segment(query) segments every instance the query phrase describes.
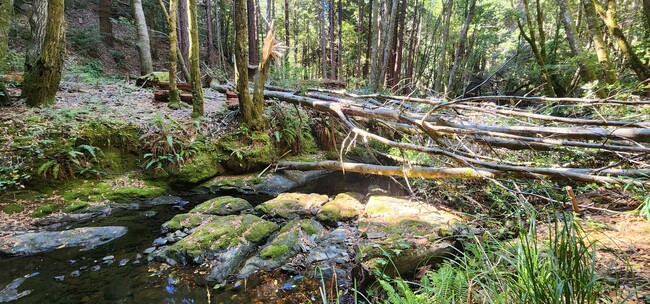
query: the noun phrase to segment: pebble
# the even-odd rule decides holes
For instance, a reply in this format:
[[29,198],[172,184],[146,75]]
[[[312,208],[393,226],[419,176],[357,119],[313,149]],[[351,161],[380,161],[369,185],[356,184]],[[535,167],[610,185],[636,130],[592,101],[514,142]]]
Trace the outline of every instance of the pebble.
[[139,253],[137,253],[135,257],[136,260],[141,259],[143,256]]
[[109,266],[114,263],[114,260],[107,260],[102,263],[105,264],[107,266]]
[[88,266],[82,266],[81,265],[80,270],[84,270],[88,268]]
[[69,260],[70,265],[71,264],[74,264],[78,261],[74,260]]
[[147,211],[141,212],[141,215],[145,217],[150,218],[155,217],[157,214],[157,212],[152,210]]
[[70,274],[70,277],[79,277],[80,275],[80,271],[78,270],[74,270],[76,271],[72,271]]
[[65,277],[64,275],[62,275],[54,277],[54,280],[58,282],[60,282],[64,281]]
[[238,289],[243,285],[243,281],[241,280],[237,280],[233,285],[231,289],[236,291]]
[[150,247],[146,249],[143,252],[143,253],[149,255],[147,254],[151,254],[154,250],[155,251],[156,248],[154,247]]
[[118,266],[121,267],[126,265],[129,261],[129,259],[125,259],[127,258],[120,260]]
[[89,270],[93,271],[97,271],[101,269],[101,266],[100,265],[96,265],[94,266]]
[[164,245],[168,243],[168,239],[160,237],[161,238],[157,238],[153,241],[153,245],[156,246],[160,246]]
[[113,260],[115,257],[113,255],[110,255],[106,256],[103,258],[101,259],[104,261]]
[[137,265],[141,263],[142,262],[138,259],[134,260],[132,264],[135,265]]

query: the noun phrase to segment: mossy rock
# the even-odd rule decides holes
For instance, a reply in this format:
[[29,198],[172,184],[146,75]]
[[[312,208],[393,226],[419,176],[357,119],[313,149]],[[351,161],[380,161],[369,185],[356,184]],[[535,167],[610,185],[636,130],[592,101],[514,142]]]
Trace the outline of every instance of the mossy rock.
[[199,226],[209,222],[213,221],[216,217],[212,215],[203,214],[199,213],[187,213],[185,214],[180,214],[176,215],[171,219],[163,224],[161,229],[163,233],[171,232],[184,229],[192,229]]
[[241,270],[238,277],[243,279],[258,270],[264,270],[269,271],[283,266],[299,253],[302,252],[302,248],[311,246],[314,242],[323,232],[324,228],[319,222],[309,219],[301,219],[297,220],[292,220],[282,227],[275,237],[266,245],[261,250],[259,254],[249,259]]
[[103,201],[108,200],[117,203],[126,203],[130,202],[141,201],[163,195],[169,191],[165,184],[158,182],[141,180],[135,177],[123,176],[118,178],[96,181],[80,180],[73,182],[67,184],[62,197],[68,201],[78,200],[89,201]]
[[192,213],[197,213],[219,215],[227,215],[236,214],[242,211],[252,209],[252,205],[247,201],[243,199],[229,196],[224,196],[220,197],[214,198],[198,205],[189,212]]
[[62,204],[54,203],[50,203],[43,205],[39,206],[37,209],[32,212],[31,216],[35,218],[43,217],[52,213],[60,211],[68,213],[76,211],[86,207],[90,204],[86,201],[76,200],[73,201],[67,201]]
[[257,174],[246,174],[242,175],[226,175],[216,176],[213,178],[196,187],[194,190],[198,192],[214,192],[228,190],[234,190],[241,193],[252,192],[256,191],[256,190],[267,181],[264,177],[258,177]]
[[217,156],[217,152],[211,151],[199,151],[194,157],[179,168],[170,168],[165,170],[169,183],[177,185],[195,185],[205,181],[215,176],[225,173],[225,169],[221,164],[221,160]]
[[362,205],[363,195],[358,193],[349,192],[339,194],[331,201],[326,203],[318,212],[316,216],[321,221],[329,225],[335,225],[339,222],[352,220],[360,215],[364,211],[364,206]]
[[195,228],[191,234],[171,246],[169,250],[176,251],[190,257],[196,262],[201,262],[209,252],[222,252],[226,250],[230,247],[236,247],[244,242],[259,243],[278,229],[278,225],[255,216],[246,214],[242,215],[216,216],[210,221]]
[[138,169],[138,156],[128,152],[123,151],[117,148],[103,148],[100,153],[97,154],[97,162],[93,166],[94,170],[110,172],[115,173],[125,173],[134,171]]
[[255,207],[255,211],[275,217],[279,217],[287,219],[293,219],[309,215],[321,208],[321,206],[328,201],[328,197],[325,195],[316,194],[288,193],[282,193],[277,197],[261,204]]
[[[384,271],[382,259],[390,258],[392,262],[400,273],[406,273],[423,264],[438,262],[441,258],[453,253],[453,231],[463,222],[459,217],[452,213],[437,208],[425,202],[380,195],[374,195],[369,198],[364,211],[363,218],[358,222],[359,231],[363,237],[359,243],[361,255],[357,257],[364,270],[371,273],[375,270]],[[390,269],[393,273],[394,269]]]
[[13,203],[11,204],[9,204],[2,207],[2,211],[7,214],[11,214],[23,212],[26,209],[21,204]]
[[237,173],[241,173],[261,168],[273,162],[276,156],[276,151],[269,135],[264,132],[254,132],[242,140],[241,136],[233,135],[225,137],[219,139],[218,144],[219,148],[224,154],[229,156],[223,163],[226,169],[230,172]]

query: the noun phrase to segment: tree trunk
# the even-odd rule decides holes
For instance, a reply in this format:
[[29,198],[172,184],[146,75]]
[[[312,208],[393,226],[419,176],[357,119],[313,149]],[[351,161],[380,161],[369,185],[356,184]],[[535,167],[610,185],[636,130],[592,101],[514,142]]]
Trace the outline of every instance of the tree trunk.
[[234,7],[235,47],[236,68],[238,74],[237,81],[237,86],[239,105],[243,120],[243,122],[253,129],[263,129],[264,122],[262,118],[262,113],[257,110],[254,106],[248,88],[248,70],[249,58],[248,45],[249,41],[248,36],[248,27],[247,0],[234,0]]
[[373,0],[369,0],[368,18],[366,38],[367,40],[365,59],[363,69],[363,78],[367,78],[369,75],[370,62],[371,58],[371,53],[373,41]]
[[392,80],[389,84],[391,89],[395,89],[399,85],[400,81],[400,76],[402,67],[403,55],[404,36],[405,20],[406,8],[407,4],[406,0],[402,0],[401,2],[397,24],[397,32],[395,38],[396,42],[394,43],[395,47],[394,57],[393,61],[393,65],[389,67],[392,70],[391,75]]
[[464,56],[465,48],[467,37],[468,32],[474,13],[476,5],[476,0],[470,0],[469,6],[465,20],[463,24],[457,45],[454,52],[454,60],[451,68],[449,74],[447,85],[447,90],[451,92],[454,90],[455,75],[458,68],[462,61],[461,56]]
[[[603,39],[603,35],[593,0],[582,0],[583,5],[588,26],[595,48],[597,57],[605,79],[608,84],[613,84],[618,80],[611,62],[609,51],[607,45]],[[643,0],[649,2],[650,0]]]
[[176,27],[178,12],[178,0],[170,0],[169,7],[169,16],[168,20],[169,30],[169,83],[170,87],[169,92],[169,102],[168,107],[172,109],[180,109],[180,96],[178,91],[176,78],[178,50],[177,31]]
[[645,18],[646,22],[647,29],[650,30],[650,0],[643,0],[643,5],[642,3]]
[[[0,0],[0,62],[3,62],[6,55],[7,50],[8,46],[8,33],[13,12],[13,0]],[[5,105],[9,102],[9,96],[6,90],[3,79],[0,76],[0,106]]]
[[[288,48],[290,45],[290,38],[289,19],[289,0],[284,0],[284,21],[285,39],[285,43]],[[288,58],[287,61],[288,63]]]
[[[523,0],[526,26],[524,26],[518,18],[517,23],[521,33],[530,46],[536,61],[540,68],[540,75],[544,83],[545,95],[551,97],[557,96],[557,92],[554,86],[553,81],[549,75],[546,65],[546,57],[544,32],[537,33],[534,25],[532,15],[530,11],[529,5],[527,0]],[[538,24],[537,28],[543,28],[543,26],[539,26],[540,18],[543,23],[543,18],[541,15],[541,11],[537,11],[537,17]],[[526,27],[530,30],[526,33]],[[537,37],[539,34],[539,42]],[[538,10],[540,7],[538,4]]]
[[327,55],[326,32],[326,27],[325,23],[326,19],[326,0],[321,0],[321,17],[319,18],[320,32],[321,56],[322,76],[324,79],[328,77],[327,72],[328,71],[327,66]]
[[108,47],[113,46],[113,41],[114,39],[112,30],[111,13],[111,0],[99,0],[99,24],[100,32],[102,36],[104,42]]
[[248,31],[248,42],[249,64],[250,68],[258,67],[259,61],[259,46],[257,28],[255,2],[255,0],[247,0],[247,17],[248,21],[247,25]]
[[448,0],[446,4],[443,9],[444,16],[443,21],[443,27],[442,40],[440,54],[438,61],[438,65],[436,70],[434,82],[434,91],[438,93],[442,92],[443,88],[442,87],[444,77],[444,73],[446,60],[446,52],[448,41],[450,24],[453,7],[453,0]]
[[[35,15],[47,15],[46,19],[37,20],[38,23],[45,23],[45,32],[42,47],[36,56],[30,64],[29,69],[25,71],[25,80],[23,84],[23,93],[29,106],[41,106],[55,103],[55,95],[59,88],[65,53],[65,31],[64,6],[64,0],[38,0],[33,2],[35,2],[34,9],[39,9],[46,8],[47,13],[35,13]],[[36,4],[42,1],[46,4]],[[36,26],[37,31],[42,26]]]
[[341,0],[338,0],[337,8],[338,28],[338,40],[336,49],[337,67],[336,79],[341,79],[342,77],[343,72],[342,51],[342,5]]
[[357,41],[357,53],[355,75],[359,80],[362,76],[361,55],[362,50],[363,32],[363,0],[358,0],[357,3],[358,8]]
[[[178,15],[178,25],[177,29],[180,51],[180,57],[182,57],[182,62],[185,64],[184,69],[189,70],[189,66],[190,62],[189,58],[190,40],[189,34],[187,30],[189,28],[188,11],[188,0],[179,0]],[[191,82],[191,79],[186,78],[184,81]]]
[[[578,60],[580,74],[584,81],[591,82],[597,80],[595,73],[587,61],[588,59],[583,53],[583,49],[578,40],[578,34],[572,19],[563,0],[557,0],[557,4],[560,11],[560,18],[565,30],[565,33],[571,50],[572,56]],[[599,98],[605,98],[608,96],[601,88],[595,92]]]
[[191,114],[192,118],[198,118],[204,116],[204,99],[201,80],[200,63],[200,59],[199,34],[197,10],[198,11],[197,0],[189,0],[188,18],[189,20],[190,26],[188,30],[190,38],[190,68],[192,92],[192,102],[193,110]]
[[35,65],[35,63],[39,56],[43,47],[46,33],[46,29],[48,12],[48,5],[47,0],[34,0],[32,6],[32,13],[29,21],[31,32],[30,38],[27,44],[25,62],[25,73],[31,72]]
[[140,71],[141,75],[145,75],[149,74],[153,72],[153,63],[151,55],[150,41],[149,36],[148,30],[144,13],[142,6],[142,0],[131,0],[132,12],[134,17],[137,34],[137,44],[139,53],[140,63]]
[[390,51],[392,47],[393,43],[397,15],[398,7],[397,9],[398,0],[391,0],[392,3],[390,7],[390,17],[385,28],[386,32],[386,39],[383,47],[383,51],[381,67],[379,71],[377,82],[375,82],[374,90],[376,91],[380,85],[385,85],[385,77],[388,66],[388,62],[390,55]]
[[621,27],[618,22],[617,18],[616,5],[615,1],[611,0],[606,0],[606,9],[596,0],[594,0],[598,13],[611,34],[614,38],[621,51],[627,59],[632,69],[641,81],[643,81],[650,78],[650,69],[644,65],[634,51],[631,45],[625,36]]
[[213,69],[216,65],[216,57],[214,44],[214,40],[213,38],[214,34],[212,24],[213,26],[212,9],[211,0],[206,0],[206,12],[207,32],[208,48],[208,66]]
[[330,72],[329,77],[331,79],[336,79],[336,70],[334,44],[335,44],[334,39],[334,29],[335,25],[334,18],[334,0],[328,0],[328,4],[329,11],[328,18],[329,22],[328,33],[329,33],[328,37],[329,57],[328,59]]
[[419,11],[418,1],[416,0],[414,8],[414,13],[413,20],[411,28],[411,35],[409,39],[408,55],[406,63],[405,73],[405,77],[407,81],[407,92],[405,93],[410,93],[413,89],[413,82],[414,84],[413,76],[415,60],[416,56],[415,55],[418,50],[418,41],[417,41],[419,29],[419,20],[420,16]]

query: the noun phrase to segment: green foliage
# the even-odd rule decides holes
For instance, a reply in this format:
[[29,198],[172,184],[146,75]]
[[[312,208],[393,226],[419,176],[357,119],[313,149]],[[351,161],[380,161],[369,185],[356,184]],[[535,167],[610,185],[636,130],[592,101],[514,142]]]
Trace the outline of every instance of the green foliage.
[[303,109],[302,111],[297,107],[280,103],[276,103],[267,108],[269,120],[270,128],[274,142],[278,148],[284,148],[288,147],[293,154],[307,153],[311,153],[315,151],[316,147],[315,141],[311,131],[310,117]]
[[25,60],[25,56],[24,52],[21,52],[13,50],[9,50],[4,59],[5,60],[0,60],[0,73],[19,72],[23,72],[24,68]]
[[94,84],[102,82],[103,78],[103,65],[101,61],[96,59],[90,59],[92,60],[87,60],[79,64],[73,61],[68,64],[66,64],[64,74],[65,72],[65,78],[71,80],[83,83]]
[[93,26],[87,26],[89,27],[77,28],[70,28],[67,32],[66,36],[69,44],[73,47],[78,54],[84,56],[97,57],[99,54],[99,50],[104,46],[101,33],[100,33],[98,28]]
[[481,303],[595,303],[605,297],[603,279],[597,272],[595,262],[595,244],[588,241],[584,232],[578,223],[570,215],[549,223],[547,236],[543,239],[537,236],[536,220],[532,219],[528,230],[523,230],[514,242],[502,243],[489,236],[482,237],[472,236],[474,243],[468,242],[458,258],[444,262],[436,271],[427,272],[422,278],[419,284],[410,283],[402,279],[388,279],[384,277],[379,281],[381,289],[388,299],[383,303],[471,303],[477,301]]
[[165,168],[174,168],[178,169],[187,161],[192,158],[203,145],[203,140],[198,131],[199,125],[198,121],[186,123],[178,122],[168,118],[164,118],[157,113],[153,119],[154,128],[140,137],[143,145],[148,152],[144,156],[145,161],[144,170],[152,170],[156,173]]
[[646,218],[649,223],[650,221],[650,196],[646,196],[639,210],[639,215]]

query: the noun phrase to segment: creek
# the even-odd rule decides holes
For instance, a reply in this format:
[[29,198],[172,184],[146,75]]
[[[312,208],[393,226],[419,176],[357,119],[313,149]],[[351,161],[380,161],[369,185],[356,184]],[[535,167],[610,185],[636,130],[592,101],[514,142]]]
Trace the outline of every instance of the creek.
[[[264,290],[264,280],[291,280],[289,276],[279,275],[257,275],[247,280],[245,288],[218,290],[212,288],[214,284],[201,280],[199,274],[191,275],[196,271],[193,266],[182,267],[185,275],[173,277],[159,274],[159,263],[148,264],[144,251],[151,246],[154,240],[161,236],[160,226],[177,214],[185,212],[201,202],[211,198],[232,193],[212,193],[201,195],[186,195],[180,197],[190,202],[182,209],[168,205],[152,206],[142,203],[138,209],[117,211],[107,217],[65,228],[112,226],[125,226],[128,230],[124,236],[86,251],[80,251],[80,248],[63,248],[32,256],[8,258],[0,258],[0,290],[17,279],[26,278],[17,289],[17,293],[26,292],[30,294],[9,303],[207,303],[208,293],[212,303],[265,303],[269,293]],[[347,191],[365,192],[369,185],[376,185],[401,193],[393,182],[386,178],[370,177],[354,174],[333,173],[292,191],[325,194],[330,196]],[[305,279],[295,282],[306,286],[307,292],[302,288],[291,289],[305,293],[300,296],[317,301],[319,283],[314,280]],[[238,195],[255,205],[273,197],[264,195],[243,195]]]

